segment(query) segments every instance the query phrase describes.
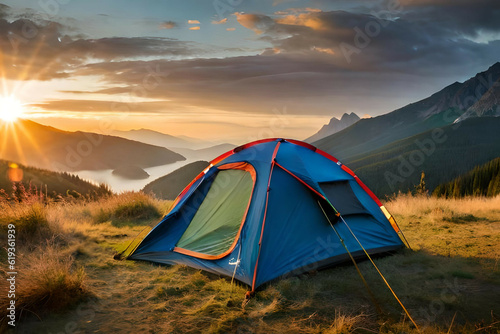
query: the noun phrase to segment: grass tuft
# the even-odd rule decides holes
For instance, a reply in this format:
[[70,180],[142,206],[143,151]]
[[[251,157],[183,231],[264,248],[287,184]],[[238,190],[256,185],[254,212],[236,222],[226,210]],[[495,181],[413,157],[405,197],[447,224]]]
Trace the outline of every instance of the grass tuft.
[[351,333],[355,330],[365,322],[367,317],[363,313],[355,315],[347,315],[341,312],[336,311],[335,319],[331,327],[324,332],[326,334],[346,334]]
[[112,197],[107,200],[101,201],[94,205],[94,211],[91,215],[95,224],[99,224],[108,222],[117,227],[139,225],[146,225],[160,218],[163,213],[160,206],[161,202],[141,192],[130,192]]
[[[35,252],[29,254],[18,258],[19,267],[16,282],[16,308],[19,310],[26,310],[38,315],[44,314],[51,311],[58,311],[63,310],[90,295],[89,291],[84,283],[86,276],[84,268],[75,266],[73,257],[66,255],[62,255],[55,246],[50,245],[44,248],[40,248]],[[0,318],[4,317],[8,301],[3,301],[1,304]],[[3,274],[7,276],[5,271]]]
[[43,240],[52,238],[58,231],[57,227],[49,224],[47,216],[47,210],[48,206],[38,202],[28,204],[16,203],[0,206],[0,231],[7,233],[8,225],[11,224],[15,226],[16,239],[21,243],[31,245],[37,245]]

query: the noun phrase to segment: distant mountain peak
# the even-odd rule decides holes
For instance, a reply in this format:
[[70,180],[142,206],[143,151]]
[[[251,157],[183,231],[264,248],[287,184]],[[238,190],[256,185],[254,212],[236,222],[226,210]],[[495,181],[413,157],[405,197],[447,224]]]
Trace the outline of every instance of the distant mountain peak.
[[361,118],[358,115],[353,112],[349,113],[351,114],[345,113],[343,114],[340,120],[341,121],[345,121],[349,119],[358,121]]
[[349,119],[354,119],[359,120],[360,118],[353,112],[351,113],[344,113],[340,118],[332,117],[329,122],[328,125],[335,124],[341,122],[348,122]]
[[324,125],[317,133],[310,137],[305,140],[305,141],[310,143],[338,132],[350,126],[360,120],[359,116],[353,112],[349,113],[344,113],[340,118],[332,117],[329,122],[329,123]]

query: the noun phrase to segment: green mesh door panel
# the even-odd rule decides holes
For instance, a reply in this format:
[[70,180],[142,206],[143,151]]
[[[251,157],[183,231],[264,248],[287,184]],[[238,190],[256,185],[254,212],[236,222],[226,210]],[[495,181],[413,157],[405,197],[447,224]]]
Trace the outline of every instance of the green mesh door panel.
[[244,170],[221,170],[217,174],[206,196],[185,232],[177,243],[177,247],[196,252],[209,255],[218,255],[223,253],[229,249],[233,243],[237,235],[248,206],[253,187],[253,181],[250,173]]

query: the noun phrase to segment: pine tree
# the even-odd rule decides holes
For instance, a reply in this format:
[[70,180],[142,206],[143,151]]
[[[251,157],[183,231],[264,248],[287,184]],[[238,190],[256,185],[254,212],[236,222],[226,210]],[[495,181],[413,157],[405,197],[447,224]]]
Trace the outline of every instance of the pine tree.
[[[466,174],[462,175],[447,183],[439,185],[434,190],[433,195],[439,197],[443,196],[447,198],[452,197],[456,198],[466,196],[485,196],[492,197],[498,195],[500,192],[500,158],[497,158],[483,165],[474,168]],[[420,185],[416,187],[417,192],[421,185]]]
[[427,195],[427,190],[425,180],[425,174],[423,170],[421,173],[420,183],[415,188],[417,194],[420,195]]

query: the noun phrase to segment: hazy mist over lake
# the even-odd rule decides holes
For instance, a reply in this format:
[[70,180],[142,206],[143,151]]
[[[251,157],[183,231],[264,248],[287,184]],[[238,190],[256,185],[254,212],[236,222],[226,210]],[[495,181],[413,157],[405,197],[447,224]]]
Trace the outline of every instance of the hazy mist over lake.
[[158,178],[168,174],[179,168],[184,166],[194,161],[195,160],[187,158],[186,160],[177,162],[170,164],[143,169],[150,175],[149,178],[136,180],[128,179],[118,176],[112,174],[112,169],[92,171],[93,170],[85,170],[73,172],[72,174],[77,175],[83,179],[97,184],[104,183],[108,185],[112,190],[114,192],[118,193],[128,191],[139,191],[147,184]]

